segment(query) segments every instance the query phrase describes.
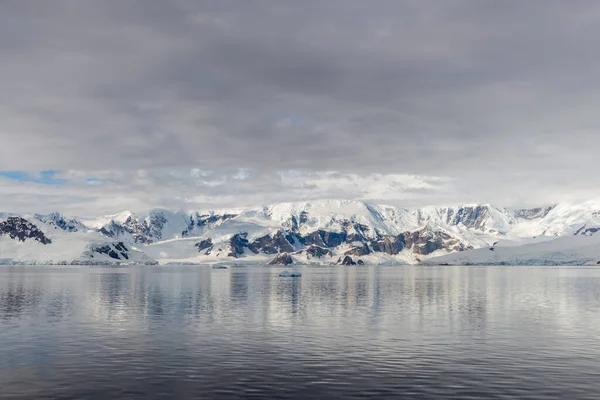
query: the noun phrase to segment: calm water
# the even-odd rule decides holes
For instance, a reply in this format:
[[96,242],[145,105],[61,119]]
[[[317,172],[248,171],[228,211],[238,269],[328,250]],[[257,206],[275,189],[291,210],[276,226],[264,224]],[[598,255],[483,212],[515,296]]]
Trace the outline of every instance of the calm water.
[[278,278],[278,269],[257,267],[214,270],[204,267],[93,268],[87,267],[0,267],[0,398],[249,398],[346,398],[372,396],[378,398],[598,398],[600,391],[600,268],[457,267],[368,267],[302,268],[302,279]]

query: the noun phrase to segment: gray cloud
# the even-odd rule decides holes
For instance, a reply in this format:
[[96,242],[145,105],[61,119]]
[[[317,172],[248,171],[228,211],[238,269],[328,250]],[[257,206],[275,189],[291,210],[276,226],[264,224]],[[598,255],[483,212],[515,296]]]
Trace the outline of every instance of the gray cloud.
[[260,173],[248,188],[224,186],[211,189],[209,200],[236,195],[239,202],[308,196],[340,195],[364,198],[360,188],[334,193],[311,181],[298,191],[273,183],[278,171],[300,170],[309,175],[334,171],[353,176],[406,174],[448,179],[453,188],[390,188],[399,202],[420,201],[429,203],[459,198],[506,203],[551,200],[564,188],[585,196],[593,194],[589,188],[600,183],[594,168],[600,141],[600,96],[599,55],[594,51],[600,31],[600,3],[593,1],[383,1],[266,1],[58,0],[50,2],[4,1],[0,15],[0,49],[4,57],[0,67],[0,170],[110,170],[133,174],[139,169],[185,171],[197,167],[224,175],[244,166]]

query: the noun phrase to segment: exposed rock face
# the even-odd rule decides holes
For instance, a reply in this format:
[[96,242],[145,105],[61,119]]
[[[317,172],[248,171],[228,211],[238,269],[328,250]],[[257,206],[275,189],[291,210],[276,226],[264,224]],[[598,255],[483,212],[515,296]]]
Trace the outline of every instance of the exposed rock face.
[[[427,255],[443,248],[449,251],[460,251],[470,248],[459,240],[442,231],[433,231],[426,227],[419,230],[400,234],[396,236],[386,235],[378,235],[375,240],[368,239],[361,233],[347,234],[343,232],[330,232],[318,230],[302,236],[288,232],[280,231],[273,235],[266,235],[249,242],[245,233],[237,234],[231,237],[229,242],[231,250],[228,256],[237,257],[247,249],[255,254],[263,253],[267,254],[292,253],[296,251],[293,244],[298,242],[306,246],[305,250],[308,255],[319,258],[333,255],[333,249],[343,244],[351,244],[353,247],[345,252],[345,256],[363,257],[377,251],[396,256],[406,248],[419,255]],[[200,251],[211,248],[213,242],[208,239],[196,244]],[[353,224],[352,229],[360,228],[359,224]]]
[[137,219],[131,216],[125,220],[123,224],[116,223],[115,221],[111,221],[108,225],[100,229],[101,233],[108,237],[114,238],[118,238],[129,233],[136,244],[137,243],[148,244],[153,243],[152,232],[151,228],[145,222],[141,222]]
[[47,245],[52,243],[37,226],[20,217],[9,217],[6,221],[0,222],[0,235],[7,235],[12,239],[24,242],[25,240],[30,239],[40,242],[42,244]]
[[213,228],[230,219],[235,218],[238,214],[201,214],[196,213],[191,215],[187,229],[182,232],[182,236],[189,236],[192,231],[196,229],[200,229]]
[[247,234],[245,233],[234,235],[230,240],[231,251],[227,256],[234,257],[243,254],[245,248],[257,255],[260,252],[267,254],[276,254],[284,252],[290,253],[295,251],[295,249],[291,242],[295,241],[294,237],[279,230],[274,236],[266,235],[256,239],[250,243],[247,239]]
[[293,261],[289,253],[285,252],[276,256],[268,265],[288,265],[293,263]]
[[321,247],[328,247],[323,240],[321,236],[321,231],[315,231],[303,237],[298,238],[302,244],[306,246],[310,246],[313,245]]
[[211,249],[212,251],[213,245],[212,240],[213,239],[209,238],[207,239],[195,244],[195,245],[198,249],[198,252],[202,252],[204,250],[208,249],[208,250],[205,254],[209,253]]
[[540,219],[545,217],[550,211],[554,209],[554,206],[542,208],[520,209],[515,211],[515,217],[529,220]]
[[308,254],[313,257],[317,258],[321,258],[327,256],[332,256],[333,254],[331,250],[321,247],[313,245],[311,246],[310,246],[305,250],[307,254]]
[[359,256],[363,256],[367,255],[371,253],[371,251],[367,243],[363,243],[362,246],[356,247],[345,252],[344,254],[347,255]]
[[[210,256],[218,246],[224,250],[216,256],[226,255],[236,258],[252,254],[275,255],[282,253],[301,254],[316,258],[341,254],[357,258],[366,257],[374,253],[385,253],[392,256],[405,252],[420,256],[427,255],[440,250],[455,251],[468,249],[469,236],[464,239],[455,239],[453,230],[444,226],[461,226],[472,230],[501,231],[516,220],[515,211],[500,210],[487,205],[468,206],[434,209],[420,209],[411,214],[409,210],[383,206],[333,201],[327,204],[328,209],[325,214],[312,215],[312,205],[308,204],[306,210],[290,205],[272,205],[240,211],[241,214],[212,212],[186,214],[159,210],[151,212],[145,219],[139,219],[132,215],[122,214],[112,222],[102,227],[102,233],[132,245],[136,243],[149,244],[156,240],[178,239],[180,231],[182,236],[199,236],[206,239],[194,244],[199,253]],[[242,221],[257,225],[249,230],[237,231],[236,226],[246,226],[228,221],[239,217]],[[335,207],[343,208],[351,204],[351,210],[362,207],[361,213],[335,213]],[[529,214],[522,210],[521,216],[543,213],[548,211],[531,209]],[[416,230],[402,232],[402,227],[425,226]],[[225,223],[219,230],[217,236],[210,237],[211,230]],[[231,232],[229,239],[222,240],[224,232]],[[267,230],[258,239],[253,233]],[[279,226],[278,230],[266,235],[275,226]],[[479,246],[481,241],[477,239],[472,242]],[[592,234],[591,230],[584,234]]]
[[451,209],[449,210],[446,223],[453,225],[457,225],[461,224],[470,229],[484,229],[485,220],[490,216],[490,211],[488,206],[484,206],[478,205],[479,206],[465,207],[460,207],[456,212]]
[[374,252],[381,252],[392,255],[396,255],[400,253],[405,247],[405,243],[403,235],[397,236],[385,236],[381,237],[381,239],[371,242],[371,246]]
[[149,218],[149,222],[144,221],[143,226],[147,228],[146,232],[150,241],[159,240],[163,239],[162,234],[163,229],[165,225],[166,225],[168,221],[164,214],[159,212],[160,213],[152,213]]
[[[248,248],[250,242],[246,239],[247,235],[245,232],[241,234],[237,234],[232,237],[229,242],[231,250],[227,256],[236,258],[240,255],[244,253],[244,248]],[[251,250],[256,253],[252,248]]]
[[319,230],[299,238],[299,242],[307,246],[312,245],[316,245],[322,247],[336,247],[340,245],[346,241],[347,237],[346,232],[331,232]]
[[352,265],[356,265],[356,262],[349,256],[345,256],[341,262],[341,265],[346,265],[344,266]]
[[588,228],[586,227],[588,226],[584,225],[573,234],[576,235],[581,235],[588,236],[592,236],[599,231],[600,231],[600,228],[598,227],[592,227]]
[[279,230],[274,236],[266,235],[253,241],[249,247],[255,252],[262,252],[266,254],[276,254],[282,252],[292,252],[296,250],[291,243],[295,241],[292,235],[284,235],[284,233]]
[[465,246],[462,242],[441,231],[432,231],[426,228],[420,229],[422,230],[411,232],[407,232],[403,234],[404,243],[407,248],[411,248],[414,253],[421,255],[427,255],[441,249],[445,249],[448,251],[461,251],[470,247]]
[[93,247],[91,250],[92,254],[90,254],[90,258],[94,258],[93,252],[94,253],[104,254],[116,260],[128,260],[129,258],[128,254],[129,250],[122,241],[117,243],[110,244],[99,246]]
[[357,261],[357,265],[365,265],[365,263],[361,260],[360,259]]
[[56,226],[58,228],[68,232],[76,232],[80,230],[85,228],[81,223],[76,220],[67,218],[60,213],[56,212],[51,214],[46,215],[36,214],[36,219],[48,224]]

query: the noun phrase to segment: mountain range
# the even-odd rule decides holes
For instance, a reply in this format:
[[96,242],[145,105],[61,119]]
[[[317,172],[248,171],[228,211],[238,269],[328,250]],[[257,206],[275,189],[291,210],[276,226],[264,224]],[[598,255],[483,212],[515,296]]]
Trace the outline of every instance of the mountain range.
[[140,215],[129,212],[95,218],[69,217],[59,213],[24,215],[0,213],[0,264],[216,264],[257,263],[288,264],[448,264],[515,264],[545,265],[552,264],[596,264],[600,259],[600,214],[600,202],[594,201],[527,209],[500,208],[489,204],[468,204],[444,207],[403,208],[351,200],[321,200],[315,201],[284,203],[236,209],[201,210],[190,212],[157,209]]

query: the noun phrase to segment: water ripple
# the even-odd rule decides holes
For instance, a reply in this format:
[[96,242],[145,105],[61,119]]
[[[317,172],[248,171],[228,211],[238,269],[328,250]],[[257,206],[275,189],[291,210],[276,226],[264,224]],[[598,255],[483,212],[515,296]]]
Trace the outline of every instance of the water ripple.
[[198,267],[106,268],[0,267],[0,398],[15,399],[47,398],[100,399],[110,397],[122,399],[211,398],[382,398],[507,399],[597,398],[600,387],[600,344],[600,268],[417,268],[413,267],[305,268],[300,280],[280,279],[276,268],[233,268],[224,272]]

